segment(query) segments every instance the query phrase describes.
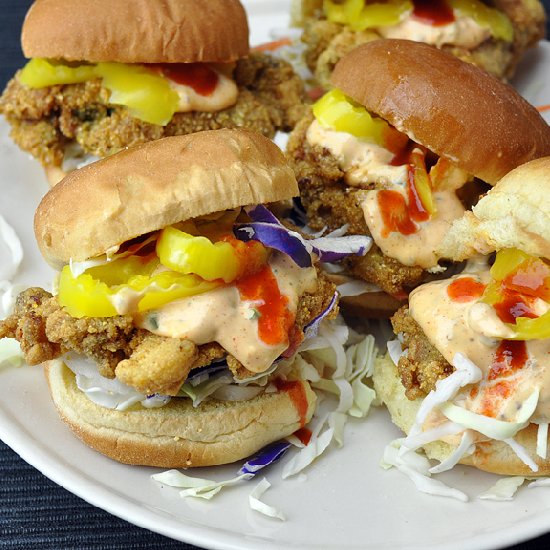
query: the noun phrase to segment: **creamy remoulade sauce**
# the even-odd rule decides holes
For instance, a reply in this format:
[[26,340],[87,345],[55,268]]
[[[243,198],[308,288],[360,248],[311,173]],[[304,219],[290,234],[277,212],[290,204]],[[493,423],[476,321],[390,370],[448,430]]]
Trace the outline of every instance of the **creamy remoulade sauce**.
[[413,290],[409,298],[409,310],[412,317],[419,325],[432,344],[436,347],[448,362],[452,364],[455,353],[462,353],[482,370],[483,376],[482,381],[472,387],[467,387],[455,402],[474,412],[510,422],[515,420],[523,402],[538,388],[540,392],[539,402],[532,419],[547,423],[550,419],[550,339],[521,341],[508,339],[516,335],[511,328],[500,320],[492,306],[479,301],[483,289],[490,281],[489,271],[478,273],[468,273],[445,280],[428,283]]
[[189,64],[188,69],[184,64],[179,66],[181,73],[166,71],[165,75],[171,87],[178,93],[179,101],[177,112],[188,112],[192,111],[213,112],[222,110],[235,104],[238,96],[238,89],[236,83],[230,76],[231,71],[226,68],[205,64]]
[[419,42],[422,42],[439,47],[446,45],[451,45],[468,49],[473,49],[478,46],[483,42],[491,38],[491,34],[488,28],[484,28],[479,25],[470,17],[457,17],[454,22],[449,23],[442,25],[432,25],[418,20],[413,17],[409,17],[396,25],[378,28],[378,33],[385,38],[400,39],[406,39]]
[[[236,285],[228,285],[206,293],[174,301],[156,310],[152,310],[136,316],[135,321],[138,326],[161,336],[189,339],[197,345],[213,342],[217,342],[249,370],[258,373],[264,372],[288,347],[288,341],[275,345],[266,345],[259,337],[254,301],[242,301]],[[315,268],[300,268],[286,255],[275,252],[271,257],[269,264],[278,284],[280,293],[288,298],[288,310],[295,315],[300,296],[306,292],[314,292],[317,286],[317,277]]]
[[[398,231],[388,232],[378,200],[379,190],[365,190],[362,194],[364,198],[361,204],[364,214],[366,223],[375,242],[386,256],[396,259],[404,265],[411,266],[419,266],[425,269],[435,268],[438,264],[438,258],[434,251],[455,219],[460,218],[464,212],[464,208],[454,191],[466,183],[467,177],[464,173],[463,177],[452,178],[445,189],[434,190],[433,194],[437,212],[424,222],[415,223],[415,231],[406,235]],[[364,187],[375,183],[381,185],[386,189],[395,191],[403,195],[405,201],[408,200],[407,182],[409,177],[407,164],[395,166],[391,164],[394,154],[386,148],[347,133],[325,128],[315,119],[307,131],[306,138],[310,145],[324,147],[337,159],[341,168],[345,173],[345,182],[352,187]]]

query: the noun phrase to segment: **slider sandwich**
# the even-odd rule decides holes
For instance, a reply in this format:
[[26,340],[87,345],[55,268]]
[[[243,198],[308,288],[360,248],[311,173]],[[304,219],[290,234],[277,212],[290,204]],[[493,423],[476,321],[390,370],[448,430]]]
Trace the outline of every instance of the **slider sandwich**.
[[333,89],[322,97],[291,134],[287,150],[297,176],[308,225],[314,230],[343,228],[347,234],[372,236],[374,244],[366,256],[347,258],[338,274],[364,281],[366,293],[353,297],[354,306],[362,315],[388,315],[395,311],[414,287],[442,273],[449,264],[437,249],[454,220],[460,218],[480,193],[518,165],[550,153],[550,129],[539,113],[510,87],[478,68],[425,44],[400,40],[379,40],[358,47],[339,62],[332,76]]
[[29,61],[8,84],[0,100],[0,110],[12,127],[11,135],[16,144],[42,162],[52,185],[73,169],[131,146],[164,137],[222,128],[246,127],[272,138],[278,129],[290,130],[303,112],[303,84],[288,63],[260,53],[250,53],[248,40],[249,30],[245,11],[238,0],[134,0],[83,0],[76,2],[57,0],[36,0],[28,12],[22,30],[22,49]]
[[550,475],[550,458],[548,454],[548,424],[550,420],[550,235],[550,156],[520,166],[504,177],[466,216],[455,223],[442,246],[442,252],[456,259],[463,259],[484,252],[487,263],[478,262],[470,270],[454,277],[420,286],[411,293],[408,306],[397,312],[391,321],[399,340],[389,344],[390,354],[378,363],[374,377],[377,394],[387,406],[395,423],[409,435],[401,443],[402,453],[423,447],[429,457],[444,461],[439,471],[448,469],[458,462],[491,472],[509,475],[532,476]]
[[28,365],[46,362],[46,373],[52,397],[61,417],[84,442],[106,455],[125,463],[169,467],[205,466],[232,462],[248,456],[270,442],[289,435],[312,419],[316,395],[300,373],[297,351],[306,339],[315,337],[325,321],[336,317],[338,294],[316,265],[325,256],[331,261],[350,252],[363,253],[369,240],[328,239],[307,241],[285,228],[263,204],[289,199],[297,193],[296,180],[281,151],[268,139],[251,131],[223,129],[161,139],[124,151],[71,173],[44,196],[35,216],[35,236],[45,260],[60,271],[55,296],[37,287],[20,293],[13,314],[0,323],[0,336],[18,339]]
[[307,45],[306,60],[322,86],[330,87],[330,76],[338,60],[360,44],[383,38],[406,39],[426,43],[448,52],[465,61],[475,64],[499,78],[511,78],[519,61],[527,49],[534,46],[545,34],[545,15],[543,5],[537,0],[521,0],[511,2],[507,0],[484,1],[480,0],[386,0],[376,1],[354,0],[295,0],[294,11],[295,23],[304,27],[303,41]]

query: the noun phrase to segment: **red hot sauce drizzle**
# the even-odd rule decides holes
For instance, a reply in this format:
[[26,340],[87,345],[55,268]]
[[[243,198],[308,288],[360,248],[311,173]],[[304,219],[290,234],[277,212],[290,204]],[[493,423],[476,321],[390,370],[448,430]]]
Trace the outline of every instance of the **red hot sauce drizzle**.
[[447,288],[447,294],[454,302],[463,303],[469,302],[481,297],[486,287],[487,286],[471,277],[462,277],[453,281]]
[[278,391],[287,392],[296,410],[300,419],[300,426],[303,427],[306,422],[308,407],[308,402],[303,383],[299,381],[287,381],[280,379],[276,379],[274,383]]
[[218,85],[219,75],[206,64],[202,63],[170,63],[168,64],[154,64],[149,66],[160,72],[167,78],[178,84],[190,87],[198,94],[204,96],[208,96],[212,95]]
[[493,361],[488,376],[488,380],[494,383],[484,389],[481,404],[480,413],[493,418],[497,416],[501,403],[510,397],[516,385],[516,381],[509,378],[517,371],[521,369],[526,365],[528,358],[527,346],[525,341],[519,341],[503,340],[499,345],[493,357]]
[[310,441],[312,436],[312,431],[305,427],[302,427],[292,434],[297,437],[300,441],[302,443],[306,446],[308,445]]
[[413,0],[413,10],[412,17],[420,22],[434,26],[441,26],[455,22],[455,18],[453,10],[446,0]]
[[528,355],[526,342],[521,340],[503,340],[499,345],[494,355],[493,363],[489,372],[488,379],[493,380],[504,377],[510,376],[520,369],[524,367],[528,359]]
[[518,317],[537,318],[538,316],[532,309],[531,304],[534,298],[530,298],[512,290],[503,287],[501,289],[502,299],[493,305],[493,307],[502,322],[515,324]]
[[485,416],[495,418],[498,413],[500,402],[509,398],[515,385],[509,380],[500,380],[493,385],[485,389],[483,394],[481,407],[479,413]]
[[398,232],[404,235],[410,235],[417,232],[417,227],[411,218],[405,198],[400,192],[391,190],[380,190],[377,195],[378,204],[384,225],[382,235],[385,239],[391,232]]
[[289,334],[295,320],[295,316],[291,314],[287,307],[289,301],[287,296],[281,295],[277,281],[270,267],[266,264],[260,271],[246,276],[238,280],[237,285],[242,300],[260,301],[264,303],[256,308],[259,312],[258,327],[259,338],[267,345],[278,345],[284,342],[289,344]]
[[425,155],[417,150],[418,146],[411,141],[404,149],[395,154],[389,165],[396,166],[408,164],[407,175],[408,179],[407,188],[408,202],[400,191],[388,190],[380,190],[377,194],[378,205],[384,226],[382,235],[385,239],[391,232],[398,232],[404,235],[410,235],[415,233],[419,230],[415,222],[421,222],[429,220],[430,214],[424,206],[422,202],[415,183],[417,171],[425,170]]

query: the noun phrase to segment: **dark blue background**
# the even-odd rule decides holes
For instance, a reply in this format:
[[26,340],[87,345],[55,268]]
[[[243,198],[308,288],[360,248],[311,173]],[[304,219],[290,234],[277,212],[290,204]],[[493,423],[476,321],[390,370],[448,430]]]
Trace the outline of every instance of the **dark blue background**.
[[[93,507],[50,481],[22,460],[0,440],[0,549],[91,549],[98,550],[133,549],[152,549],[156,548],[190,550],[196,548],[188,544],[180,543],[134,526],[99,509]],[[0,88],[4,86],[7,81],[24,62],[19,45],[19,35],[23,17],[31,0],[0,0]],[[550,534],[514,547],[514,550],[550,550]],[[550,0],[545,0],[544,5],[550,11]]]

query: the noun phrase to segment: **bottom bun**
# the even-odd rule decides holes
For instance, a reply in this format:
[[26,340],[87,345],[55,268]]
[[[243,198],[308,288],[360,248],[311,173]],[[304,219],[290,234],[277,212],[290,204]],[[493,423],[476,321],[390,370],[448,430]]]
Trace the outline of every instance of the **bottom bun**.
[[[538,472],[533,472],[528,466],[524,464],[506,443],[496,440],[490,440],[477,443],[473,453],[461,459],[460,464],[470,465],[484,471],[502,475],[525,476],[533,477],[550,475],[550,458],[544,460],[536,454],[538,426],[531,424],[514,436],[514,440],[525,448],[531,458],[539,467]],[[406,398],[405,391],[398,374],[397,369],[390,357],[387,355],[376,360],[373,378],[375,390],[379,398],[389,410],[392,421],[403,431],[408,434],[413,424],[422,399],[411,401]],[[440,440],[423,446],[427,457],[441,461],[448,457],[455,447]]]
[[[46,363],[45,372],[53,401],[61,417],[84,443],[107,456],[122,463],[167,468],[183,468],[216,465],[231,463],[248,457],[266,445],[291,434],[312,418],[317,397],[307,382],[298,382],[297,390],[266,393],[247,401],[235,402],[207,401],[194,409],[189,399],[172,399],[165,407],[148,409],[138,404],[125,411],[118,411],[102,407],[92,402],[77,388],[74,374],[59,359]],[[293,400],[294,391],[305,398],[308,410],[302,419],[299,412],[301,405]]]

